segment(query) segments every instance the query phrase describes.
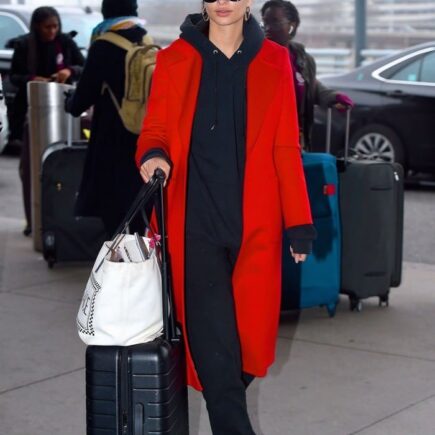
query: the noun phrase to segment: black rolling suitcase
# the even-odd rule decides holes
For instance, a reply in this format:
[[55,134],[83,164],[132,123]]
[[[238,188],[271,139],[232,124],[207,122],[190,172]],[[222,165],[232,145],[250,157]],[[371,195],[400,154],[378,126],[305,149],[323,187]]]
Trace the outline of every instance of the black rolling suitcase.
[[[136,435],[157,434],[188,435],[188,415],[185,358],[180,334],[175,324],[169,269],[166,251],[166,239],[164,223],[163,196],[162,178],[156,185],[159,189],[157,213],[159,217],[159,227],[162,238],[161,244],[164,322],[164,335],[152,342],[125,347],[115,346],[88,346],[86,354],[87,435]],[[129,221],[144,205],[147,200],[142,200],[132,209],[122,227],[127,226]],[[151,190],[143,198],[148,198]],[[143,195],[143,189],[139,195]]]
[[[401,281],[403,232],[404,197],[403,192],[404,176],[403,169],[399,164],[377,161],[348,158],[348,149],[346,148],[344,160],[340,162],[340,202],[342,229],[342,265],[341,292],[349,296],[351,310],[362,310],[362,298],[379,297],[380,306],[384,303],[388,305],[390,288],[399,286]],[[348,121],[346,136],[349,137],[349,123]],[[327,117],[331,116],[330,110]],[[349,120],[350,111],[347,115]]]
[[82,176],[87,148],[87,142],[83,141],[77,142],[72,142],[71,137],[71,119],[68,125],[68,142],[59,142],[48,146],[42,156],[41,175],[41,219],[43,254],[50,268],[57,262],[78,261],[90,262],[94,261],[105,239],[105,230],[102,222],[99,218],[79,217],[74,216],[74,208]]

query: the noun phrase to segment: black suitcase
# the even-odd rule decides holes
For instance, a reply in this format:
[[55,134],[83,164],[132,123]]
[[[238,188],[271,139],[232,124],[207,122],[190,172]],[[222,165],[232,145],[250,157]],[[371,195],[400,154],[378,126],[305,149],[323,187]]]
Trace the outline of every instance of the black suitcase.
[[[127,347],[113,346],[88,346],[86,354],[86,383],[87,435],[136,435],[157,434],[188,435],[188,414],[185,360],[183,345],[179,331],[175,324],[169,269],[166,251],[166,238],[164,225],[163,190],[160,178],[158,201],[159,228],[161,233],[163,298],[164,320],[164,336],[151,342]],[[122,226],[127,227],[129,221],[144,205],[151,192],[144,192],[145,187],[140,193]],[[152,180],[148,184],[157,182]]]
[[59,142],[51,145],[44,152],[42,158],[41,183],[41,220],[43,255],[50,268],[57,262],[76,261],[82,261],[87,262],[94,261],[105,238],[105,231],[102,221],[98,218],[78,217],[74,216],[74,209],[78,191],[82,176],[87,147],[87,142],[77,142],[71,143]]
[[[342,229],[342,267],[341,292],[349,296],[351,310],[361,311],[363,298],[379,297],[379,303],[388,305],[390,288],[401,285],[402,260],[404,197],[403,192],[404,176],[403,169],[400,164],[368,160],[349,159],[346,155],[340,166],[340,202]],[[350,131],[347,126],[347,139]]]

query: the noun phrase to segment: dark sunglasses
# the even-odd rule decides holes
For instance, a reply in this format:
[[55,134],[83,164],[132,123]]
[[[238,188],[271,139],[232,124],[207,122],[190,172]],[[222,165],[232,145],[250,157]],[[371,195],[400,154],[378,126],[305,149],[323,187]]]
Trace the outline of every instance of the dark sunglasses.
[[[204,0],[205,3],[213,3],[217,1],[218,0]],[[242,0],[229,0],[233,2],[238,2]]]

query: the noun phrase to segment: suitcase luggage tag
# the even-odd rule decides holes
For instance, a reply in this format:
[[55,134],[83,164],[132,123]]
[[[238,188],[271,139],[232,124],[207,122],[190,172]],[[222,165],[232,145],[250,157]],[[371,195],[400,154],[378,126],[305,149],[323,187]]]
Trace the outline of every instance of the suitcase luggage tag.
[[323,194],[326,196],[332,196],[336,195],[336,185],[334,184],[325,184],[323,188]]

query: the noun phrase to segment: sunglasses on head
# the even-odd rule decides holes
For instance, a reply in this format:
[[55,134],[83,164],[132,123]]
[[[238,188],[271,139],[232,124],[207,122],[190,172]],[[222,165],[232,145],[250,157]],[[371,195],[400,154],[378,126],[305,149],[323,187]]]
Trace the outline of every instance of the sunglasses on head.
[[[218,0],[204,0],[205,3],[213,3],[217,1]],[[233,2],[238,2],[242,0],[229,0]]]

